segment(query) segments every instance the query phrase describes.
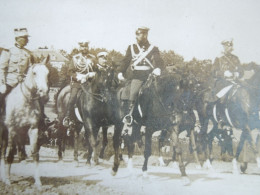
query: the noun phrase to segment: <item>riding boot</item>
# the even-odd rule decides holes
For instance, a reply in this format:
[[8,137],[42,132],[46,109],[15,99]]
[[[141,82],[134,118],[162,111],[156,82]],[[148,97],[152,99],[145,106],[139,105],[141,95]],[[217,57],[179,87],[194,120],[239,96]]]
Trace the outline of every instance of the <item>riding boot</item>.
[[128,124],[126,125],[131,125],[133,121],[132,113],[133,113],[134,106],[134,102],[132,100],[129,105],[129,109],[128,107],[129,112],[123,119],[123,123]]

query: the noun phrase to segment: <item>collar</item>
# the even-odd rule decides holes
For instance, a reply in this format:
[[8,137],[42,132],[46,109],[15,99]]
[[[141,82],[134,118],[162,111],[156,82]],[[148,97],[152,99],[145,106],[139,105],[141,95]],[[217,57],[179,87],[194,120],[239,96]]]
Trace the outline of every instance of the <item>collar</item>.
[[20,48],[18,49],[23,49],[25,47],[21,47],[18,43],[15,43],[15,47]]
[[103,66],[99,64],[96,64],[99,70],[103,70],[101,69],[105,70],[109,67],[107,65]]

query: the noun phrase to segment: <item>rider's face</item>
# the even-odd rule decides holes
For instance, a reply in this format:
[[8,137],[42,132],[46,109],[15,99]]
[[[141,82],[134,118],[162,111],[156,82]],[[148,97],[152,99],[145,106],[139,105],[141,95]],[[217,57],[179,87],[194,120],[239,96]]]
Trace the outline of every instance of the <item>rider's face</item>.
[[105,66],[107,62],[107,56],[101,56],[98,58],[98,62],[101,66]]
[[88,54],[89,50],[89,47],[87,46],[82,47],[82,46],[78,49],[80,50],[82,54]]
[[29,41],[28,37],[26,36],[22,36],[24,37],[17,37],[16,42],[22,47],[26,46]]
[[138,43],[143,43],[147,41],[148,34],[143,32],[140,32],[136,33],[136,39]]
[[227,53],[231,53],[233,50],[233,46],[231,45],[224,45],[224,52]]

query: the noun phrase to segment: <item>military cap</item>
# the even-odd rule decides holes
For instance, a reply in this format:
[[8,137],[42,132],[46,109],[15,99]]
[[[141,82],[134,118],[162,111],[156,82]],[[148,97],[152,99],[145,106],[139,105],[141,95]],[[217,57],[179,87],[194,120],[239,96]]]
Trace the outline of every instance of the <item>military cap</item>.
[[224,47],[224,45],[227,46],[233,46],[233,39],[229,40],[231,41],[227,40],[223,40],[221,43]]
[[108,53],[104,51],[100,52],[97,54],[97,56],[98,58],[103,56],[106,57],[107,57]]
[[16,37],[29,37],[29,35],[27,29],[28,28],[18,28],[14,29],[15,38]]
[[80,47],[88,47],[89,45],[89,41],[84,41],[86,42],[80,42],[78,43]]
[[146,27],[142,26],[143,27],[139,27],[136,31],[136,34],[143,33],[148,33],[148,32],[150,29]]

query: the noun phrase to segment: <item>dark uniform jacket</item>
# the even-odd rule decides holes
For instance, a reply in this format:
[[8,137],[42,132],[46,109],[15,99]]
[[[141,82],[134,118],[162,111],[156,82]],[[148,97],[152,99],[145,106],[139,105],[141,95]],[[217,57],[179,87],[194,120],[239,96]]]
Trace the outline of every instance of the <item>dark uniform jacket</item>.
[[[131,70],[131,66],[134,62],[136,59],[136,57],[140,52],[138,47],[137,44],[133,44],[128,46],[125,57],[124,58],[121,65],[118,69],[118,72],[122,72],[127,79],[136,79],[144,81],[147,80],[148,75],[152,72],[154,68],[160,68],[163,70],[165,69],[163,61],[160,56],[159,50],[158,47],[153,47],[153,48],[148,54],[146,57],[151,63],[153,67],[152,68],[146,60],[142,60],[141,62],[136,65],[139,66],[147,66],[151,68],[148,70]],[[148,50],[150,46],[149,42],[144,43],[146,44],[140,45],[141,49],[144,49],[144,52]],[[133,48],[134,53],[133,55],[132,50]]]
[[[91,56],[84,56],[80,54],[75,54],[69,64],[68,73],[72,82],[73,83],[71,83],[73,87],[77,87],[80,88],[80,81],[78,81],[76,77],[77,77],[77,73],[86,74],[93,71],[93,65],[92,67],[91,62],[94,64],[94,62]],[[86,64],[85,62],[87,61],[87,63],[90,63],[90,64]]]
[[216,58],[213,66],[213,70],[214,70],[213,74],[214,74],[213,76],[218,79],[219,78],[224,78],[224,72],[228,70],[232,73],[237,72],[239,73],[239,77],[241,77],[243,73],[242,68],[241,70],[241,65],[238,57],[230,53],[229,54],[225,54],[221,57],[220,58]]

